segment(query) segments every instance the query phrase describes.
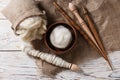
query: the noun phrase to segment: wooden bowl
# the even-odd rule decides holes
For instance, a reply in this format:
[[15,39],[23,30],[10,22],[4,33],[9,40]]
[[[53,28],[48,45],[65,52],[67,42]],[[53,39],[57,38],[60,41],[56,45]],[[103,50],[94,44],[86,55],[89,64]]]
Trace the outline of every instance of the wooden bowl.
[[[77,33],[75,29],[73,27],[66,23],[62,22],[57,22],[49,26],[48,30],[47,31],[44,39],[46,39],[44,41],[46,46],[48,46],[46,47],[54,53],[57,54],[62,54],[67,52],[71,50],[75,45],[77,38]],[[72,40],[71,41],[66,48],[58,48],[54,46],[53,45],[50,40],[50,35],[51,33],[54,29],[55,28],[60,25],[61,25],[62,25],[68,29],[69,29],[72,35]]]

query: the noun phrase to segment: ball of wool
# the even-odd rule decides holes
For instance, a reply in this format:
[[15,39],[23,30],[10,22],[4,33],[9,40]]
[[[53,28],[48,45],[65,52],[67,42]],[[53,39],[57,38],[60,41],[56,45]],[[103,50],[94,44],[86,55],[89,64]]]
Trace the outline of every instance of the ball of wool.
[[69,29],[62,25],[58,25],[60,26],[55,27],[51,33],[50,36],[50,40],[53,46],[59,48],[65,48],[69,45],[70,41],[71,43],[72,35]]

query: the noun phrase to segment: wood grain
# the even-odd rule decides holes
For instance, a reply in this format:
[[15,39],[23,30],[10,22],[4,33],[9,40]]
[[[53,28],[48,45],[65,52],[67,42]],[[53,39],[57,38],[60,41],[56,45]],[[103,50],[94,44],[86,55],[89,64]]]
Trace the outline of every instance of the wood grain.
[[[38,68],[35,63],[36,59],[31,58],[29,57],[25,54],[20,51],[20,44],[21,44],[18,38],[15,36],[10,28],[11,24],[1,13],[0,15],[0,80],[120,80],[120,51],[111,52],[109,55],[115,68],[114,72],[113,70],[112,72],[102,57],[94,59],[90,60],[92,59],[87,58],[88,61],[80,64],[79,65],[82,69],[85,72],[74,72],[67,70],[61,72],[57,74],[54,78],[54,79],[49,77],[42,74],[43,73],[37,70]],[[0,10],[7,4],[9,0],[0,0]]]
[[1,64],[0,69],[0,80],[17,80],[15,79],[24,80],[36,80],[38,79],[37,76],[36,66],[34,62],[35,61],[31,59],[26,55],[20,52],[0,52],[0,66]]
[[[18,37],[15,36],[10,26],[11,26],[11,23],[7,20],[1,20],[0,18],[0,50],[19,50],[21,45],[20,43],[20,39],[19,41]],[[13,47],[13,45],[14,45],[14,46]]]
[[[40,72],[38,72],[37,67],[35,63],[35,60],[29,57],[23,53],[21,52],[0,52],[0,80],[18,80],[16,79],[23,80],[39,80],[37,79],[43,80],[47,79],[48,80],[53,80],[53,78],[47,77],[43,77],[44,75]],[[74,72],[67,70],[64,71],[57,74],[55,78],[55,80],[71,80],[75,79],[82,80],[89,80],[87,79],[94,80],[119,80],[120,78],[120,63],[119,59],[120,55],[119,56],[120,52],[120,51],[116,51],[109,55],[111,57],[113,64],[115,68],[115,71],[111,71],[106,65],[107,65],[103,58],[99,58],[94,60],[89,60],[89,61],[79,65],[82,69],[85,72]],[[69,76],[70,75],[72,76]]]

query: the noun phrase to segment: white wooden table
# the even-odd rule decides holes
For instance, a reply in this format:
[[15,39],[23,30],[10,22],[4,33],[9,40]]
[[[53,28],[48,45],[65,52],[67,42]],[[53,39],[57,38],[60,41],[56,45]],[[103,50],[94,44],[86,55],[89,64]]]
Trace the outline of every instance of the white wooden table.
[[[0,12],[0,80],[52,80],[54,79],[50,78],[40,77],[42,76],[38,75],[42,73],[37,70],[37,67],[35,63],[35,59],[33,59],[29,57],[23,53],[21,52],[20,47],[20,41],[13,33],[10,27],[11,25],[11,24]],[[115,69],[116,70],[112,71],[110,69],[103,58],[101,57],[97,59],[93,59],[83,63],[79,65],[81,67],[85,74],[84,74],[81,72],[74,72],[67,70],[59,73],[55,76],[54,80],[116,80],[120,80],[120,51],[114,51],[116,52],[111,52],[109,55],[110,59],[111,59]],[[6,4],[10,1],[8,0],[0,0],[0,10],[2,10]]]

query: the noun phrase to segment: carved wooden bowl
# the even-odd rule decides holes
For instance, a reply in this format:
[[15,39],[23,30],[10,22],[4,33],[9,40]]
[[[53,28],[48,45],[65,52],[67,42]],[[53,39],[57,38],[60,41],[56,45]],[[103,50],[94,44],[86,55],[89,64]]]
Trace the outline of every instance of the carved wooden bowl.
[[[44,41],[46,46],[48,46],[46,47],[54,53],[57,54],[62,54],[67,52],[71,50],[75,45],[77,38],[77,33],[75,29],[73,27],[66,23],[62,22],[57,22],[49,26],[48,30],[47,31],[44,39],[46,39]],[[70,43],[66,46],[68,47],[63,48],[59,48],[54,46],[53,45],[50,40],[50,35],[51,33],[54,29],[55,28],[60,25],[61,25],[68,29],[71,33],[72,35],[72,37]]]

